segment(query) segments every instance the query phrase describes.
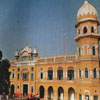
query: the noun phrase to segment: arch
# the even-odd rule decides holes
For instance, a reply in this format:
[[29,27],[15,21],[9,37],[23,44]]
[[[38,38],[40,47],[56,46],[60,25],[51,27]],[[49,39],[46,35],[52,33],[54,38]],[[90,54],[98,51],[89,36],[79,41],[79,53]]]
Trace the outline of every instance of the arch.
[[68,67],[68,73],[67,71],[68,75],[68,80],[74,80],[74,69],[70,67],[69,69]]
[[88,78],[89,75],[88,68],[85,68],[85,78]]
[[14,94],[15,87],[12,83],[11,88],[11,95],[15,95]]
[[51,67],[49,67],[48,70],[53,70],[53,68]]
[[95,55],[96,55],[96,50],[95,46],[92,46],[92,54]]
[[43,72],[40,72],[40,78],[43,79]]
[[75,91],[72,87],[68,89],[68,100],[75,100]]
[[94,33],[94,26],[91,26],[91,33]]
[[83,33],[87,33],[88,29],[87,30],[87,26],[84,26],[83,31]]
[[58,100],[63,100],[64,98],[64,89],[61,87],[59,87],[58,90]]
[[77,32],[79,36],[80,34],[80,29],[77,29]]
[[51,85],[48,89],[48,99],[53,99],[53,87]]
[[85,100],[89,100],[90,92],[89,90],[85,90],[84,92],[85,96]]
[[40,98],[44,98],[44,93],[45,91],[43,86],[40,86],[39,90]]
[[53,80],[53,71],[54,70],[50,69],[48,71],[48,80]]
[[34,78],[34,75],[32,71],[31,76],[31,80],[35,79]]
[[61,67],[58,67],[58,70],[63,70],[63,67],[59,66]]
[[93,70],[94,78],[97,78],[97,68],[94,68]]
[[63,80],[63,68],[61,67],[59,67],[57,71],[57,79],[59,80]]
[[79,56],[81,56],[81,48],[79,48]]

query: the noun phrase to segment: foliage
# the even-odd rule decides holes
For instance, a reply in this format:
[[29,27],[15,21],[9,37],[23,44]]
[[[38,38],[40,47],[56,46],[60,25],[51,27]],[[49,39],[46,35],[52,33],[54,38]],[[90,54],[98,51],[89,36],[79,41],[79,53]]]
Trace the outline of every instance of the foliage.
[[[6,59],[4,60],[1,60],[0,62],[0,94],[4,93],[7,94],[9,93],[9,87],[10,83],[9,78],[10,74],[9,70],[10,64],[8,60]],[[0,55],[1,59],[2,59],[2,52],[0,50]]]

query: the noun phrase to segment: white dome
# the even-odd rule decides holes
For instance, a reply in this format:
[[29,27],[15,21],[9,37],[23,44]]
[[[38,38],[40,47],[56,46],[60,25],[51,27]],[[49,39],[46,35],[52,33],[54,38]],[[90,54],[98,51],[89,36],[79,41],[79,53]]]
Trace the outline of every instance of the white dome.
[[92,13],[92,15],[96,15],[97,17],[97,12],[95,8],[96,7],[94,7],[89,3],[87,2],[89,1],[85,1],[84,3],[78,11],[77,17],[84,16],[82,15],[87,15],[89,12],[90,16]]

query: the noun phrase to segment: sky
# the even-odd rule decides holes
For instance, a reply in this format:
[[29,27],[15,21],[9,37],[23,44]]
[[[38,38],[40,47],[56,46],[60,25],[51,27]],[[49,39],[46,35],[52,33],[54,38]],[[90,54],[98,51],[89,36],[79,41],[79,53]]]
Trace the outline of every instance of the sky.
[[[66,55],[71,54],[75,54],[76,52],[76,43],[74,39],[76,35],[75,23],[76,24],[77,23],[76,19],[78,10],[84,2],[84,0],[0,0],[0,49],[3,53],[3,58],[11,60],[14,59],[16,49],[18,49],[20,53],[22,49],[23,48],[28,44],[32,49],[36,46],[38,50],[39,56],[42,57],[54,56],[63,55],[64,53],[64,32],[66,36]],[[100,0],[88,0],[88,2],[92,4],[97,10],[98,14],[98,19],[100,22]],[[99,33],[100,31],[100,26],[99,28]]]

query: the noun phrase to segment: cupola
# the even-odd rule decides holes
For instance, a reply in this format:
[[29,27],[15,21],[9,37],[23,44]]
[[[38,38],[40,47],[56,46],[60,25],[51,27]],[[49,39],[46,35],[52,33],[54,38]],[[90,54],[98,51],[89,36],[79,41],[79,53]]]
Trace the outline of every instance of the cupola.
[[15,53],[15,58],[16,60],[20,57],[19,56],[18,48]]
[[35,47],[33,51],[33,56],[36,57],[38,56],[38,51],[36,47]]
[[93,7],[90,3],[89,4],[87,0],[85,0],[84,4],[79,8],[77,15],[77,21],[78,23],[81,22],[89,20],[97,21],[97,12],[94,6]]

